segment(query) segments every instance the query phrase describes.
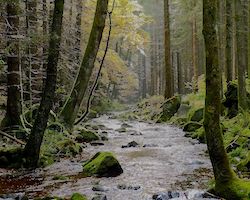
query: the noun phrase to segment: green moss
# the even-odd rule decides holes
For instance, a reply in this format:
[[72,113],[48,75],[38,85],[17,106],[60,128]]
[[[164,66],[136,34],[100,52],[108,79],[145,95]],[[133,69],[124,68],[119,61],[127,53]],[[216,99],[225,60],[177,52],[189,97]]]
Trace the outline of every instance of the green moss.
[[70,200],[87,200],[87,197],[86,196],[79,193],[75,193],[71,196]]
[[193,132],[202,127],[202,124],[201,124],[197,122],[189,122],[185,124],[183,130],[183,131],[188,132]]
[[66,156],[76,156],[78,154],[82,152],[82,148],[79,144],[74,141],[70,139],[66,139],[66,140],[60,142],[56,145],[57,147],[57,151],[61,153]]
[[23,156],[23,149],[19,147],[13,147],[7,148],[9,147],[3,147],[5,148],[0,148],[0,167],[15,168],[19,168],[23,166],[23,161],[24,163]]
[[54,163],[55,161],[55,156],[52,154],[48,154],[50,155],[44,155],[40,156],[39,165],[39,166],[44,167],[48,166]]
[[100,139],[98,135],[94,132],[86,129],[81,129],[79,135],[77,137],[77,141],[82,142],[89,142],[96,141]]
[[249,172],[250,168],[250,152],[248,151],[246,155],[246,158],[242,159],[242,161],[238,163],[237,168],[238,170],[242,171]]
[[86,163],[83,166],[83,173],[89,176],[95,175],[99,177],[111,177],[120,175],[123,171],[119,163],[112,153],[108,152],[99,152],[91,159]]
[[200,108],[195,110],[193,108],[191,112],[189,112],[190,117],[190,121],[200,122],[203,118],[204,110],[204,108]]
[[68,177],[60,175],[55,175],[53,178],[53,180],[67,180],[68,178]]
[[162,107],[162,114],[161,112],[160,117],[158,121],[159,122],[165,122],[170,120],[172,116],[173,117],[176,114],[179,108],[180,108],[181,100],[180,96],[175,96],[171,98],[166,100],[163,104]]
[[205,143],[206,141],[204,128],[202,127],[198,129],[191,135],[191,138],[196,139],[201,143]]
[[235,178],[233,180],[227,183],[217,183],[215,187],[215,192],[217,195],[222,197],[226,199],[235,200],[249,200],[250,198],[250,182],[246,180],[243,180]]

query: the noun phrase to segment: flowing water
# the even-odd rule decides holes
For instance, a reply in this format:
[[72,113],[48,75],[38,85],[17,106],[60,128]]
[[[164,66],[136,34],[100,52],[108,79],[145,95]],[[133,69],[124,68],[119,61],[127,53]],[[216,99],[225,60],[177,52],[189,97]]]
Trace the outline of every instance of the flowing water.
[[[151,200],[154,193],[173,191],[183,191],[178,199],[191,199],[195,196],[197,196],[207,187],[207,183],[212,176],[210,162],[206,152],[206,145],[200,144],[195,140],[184,137],[184,132],[178,128],[164,124],[156,124],[134,121],[125,122],[130,126],[126,132],[120,133],[116,130],[120,128],[123,122],[105,115],[91,121],[92,124],[101,124],[105,126],[104,130],[98,130],[108,132],[109,141],[106,141],[104,146],[89,146],[84,149],[84,153],[76,159],[72,160],[65,159],[46,168],[31,172],[14,172],[15,175],[4,177],[1,181],[6,181],[0,189],[0,192],[25,192],[29,197],[42,196],[49,196],[70,197],[71,194],[77,192],[85,194],[91,199],[97,193],[105,194],[108,200]],[[118,177],[112,178],[101,178],[81,177],[82,164],[86,159],[92,157],[97,151],[110,151],[114,153],[123,167],[124,173]],[[120,148],[132,141],[138,142],[139,146],[130,148]],[[57,175],[70,177],[65,180],[52,180]],[[99,191],[93,191],[93,185],[97,187]]]

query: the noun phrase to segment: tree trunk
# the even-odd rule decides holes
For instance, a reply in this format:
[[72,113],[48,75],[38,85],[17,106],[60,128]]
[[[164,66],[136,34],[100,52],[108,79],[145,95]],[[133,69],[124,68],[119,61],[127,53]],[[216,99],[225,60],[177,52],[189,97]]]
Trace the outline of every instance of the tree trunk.
[[217,0],[203,0],[204,12],[204,22],[203,33],[205,38],[206,52],[206,90],[205,109],[205,113],[204,126],[207,140],[207,144],[209,153],[213,168],[215,179],[216,184],[216,188],[224,182],[228,182],[232,180],[233,176],[232,170],[230,168],[229,162],[224,147],[222,134],[220,126],[220,121],[221,99],[220,92],[221,88],[220,79],[221,70],[219,66],[218,49],[218,41],[216,31],[217,22],[216,19],[217,4]]
[[17,126],[21,124],[20,118],[21,112],[21,102],[20,79],[20,73],[19,67],[20,63],[19,48],[19,18],[18,14],[19,10],[19,1],[14,2],[16,3],[11,2],[7,3],[7,8],[6,6],[7,13],[7,17],[9,25],[7,29],[7,44],[9,51],[7,57],[8,74],[7,75],[7,110],[6,115],[2,122],[1,127],[8,127]]
[[181,57],[179,52],[175,53],[177,54],[177,67],[178,83],[178,92],[179,94],[183,94],[184,93],[183,90],[183,74],[182,70]]
[[228,83],[233,80],[233,39],[234,35],[233,26],[233,22],[234,18],[233,13],[233,1],[231,0],[226,0],[226,31],[227,29],[226,34],[226,77],[227,83]]
[[37,114],[29,139],[25,147],[24,155],[26,159],[26,167],[37,167],[39,158],[40,150],[45,130],[46,129],[50,111],[52,109],[54,96],[55,96],[56,85],[57,75],[57,67],[59,56],[61,38],[62,28],[62,22],[64,6],[64,0],[55,0],[55,2],[52,26],[50,37],[48,63],[47,67],[45,85],[41,101]]
[[247,98],[246,93],[245,72],[246,74],[246,61],[247,53],[245,50],[246,43],[245,42],[245,38],[246,32],[245,34],[244,19],[244,14],[243,10],[244,8],[244,4],[248,2],[247,0],[235,0],[235,6],[236,18],[235,16],[236,22],[236,31],[237,49],[236,53],[237,52],[238,80],[238,101],[239,111],[240,109],[244,110],[248,108],[247,107],[246,98]]
[[171,64],[170,45],[170,27],[169,8],[169,2],[170,1],[166,0],[164,2],[164,21],[165,39],[165,90],[164,95],[166,99],[170,98],[174,95],[172,83],[172,69]]
[[82,62],[78,75],[72,90],[70,96],[67,100],[63,108],[61,113],[61,117],[63,121],[68,127],[68,128],[72,128],[73,126],[79,110],[85,93],[86,93],[87,88],[94,66],[94,65],[99,48],[101,42],[107,14],[108,10],[108,0],[98,0],[97,3],[95,16],[92,28],[87,46]]
[[250,191],[250,187],[249,182],[244,182],[236,177],[236,176],[230,167],[229,161],[224,146],[223,142],[223,138],[220,126],[220,114],[221,110],[220,87],[220,76],[221,70],[219,66],[218,47],[218,40],[216,32],[217,26],[216,14],[217,8],[217,0],[203,0],[203,18],[204,22],[203,27],[203,32],[205,40],[206,48],[206,93],[205,106],[204,125],[208,149],[209,154],[213,168],[215,179],[215,186],[214,190],[215,194],[226,199],[232,199],[239,200],[248,199]]
[[[198,65],[197,58],[197,25],[196,18],[195,14],[194,14],[192,22],[192,60],[194,76],[193,79],[193,92],[196,93],[198,92],[198,68],[197,63]],[[195,8],[195,5],[194,6]]]

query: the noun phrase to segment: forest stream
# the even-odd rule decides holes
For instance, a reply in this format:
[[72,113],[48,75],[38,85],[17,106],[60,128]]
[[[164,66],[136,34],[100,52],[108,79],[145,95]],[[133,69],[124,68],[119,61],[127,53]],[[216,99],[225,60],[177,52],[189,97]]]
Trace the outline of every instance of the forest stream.
[[[206,145],[192,139],[184,137],[184,132],[176,127],[164,124],[157,124],[134,121],[124,122],[117,119],[110,115],[104,115],[100,117],[92,120],[91,123],[97,125],[102,125],[102,132],[107,132],[109,140],[104,142],[105,145],[95,146],[88,145],[84,150],[82,155],[74,160],[63,159],[59,162],[45,168],[30,172],[24,171],[0,171],[1,181],[0,193],[25,193],[28,197],[33,198],[37,196],[49,196],[70,197],[73,193],[78,192],[86,195],[91,198],[97,194],[105,194],[108,200],[150,200],[154,194],[162,192],[168,193],[178,191],[178,198],[173,199],[203,199],[203,194],[208,185],[208,181],[212,178],[212,171],[210,162],[206,150]],[[82,163],[99,151],[110,151],[114,153],[121,164],[124,171],[123,175],[113,178],[102,178],[84,177],[81,175],[82,167]],[[125,122],[127,127],[127,132],[121,132],[117,131]],[[123,148],[132,141],[136,141],[135,147]],[[63,180],[53,180],[55,176],[64,176],[69,178]]]

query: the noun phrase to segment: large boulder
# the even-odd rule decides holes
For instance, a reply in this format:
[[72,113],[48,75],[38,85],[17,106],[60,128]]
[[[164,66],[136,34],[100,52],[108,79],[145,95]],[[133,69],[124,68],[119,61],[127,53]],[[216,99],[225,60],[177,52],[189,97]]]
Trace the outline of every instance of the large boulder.
[[188,132],[193,132],[202,127],[202,124],[201,124],[197,122],[190,122],[186,123],[183,129],[183,131]]
[[108,152],[97,152],[99,153],[95,154],[93,158],[92,158],[87,162],[83,165],[83,173],[88,176],[94,176],[92,175],[99,177],[115,177],[123,173],[123,170],[121,166],[117,160],[113,155],[112,153]]
[[200,108],[196,110],[192,113],[190,120],[195,122],[199,122],[203,119],[204,109],[205,108]]
[[175,96],[173,97],[168,99],[163,103],[162,108],[162,114],[161,112],[160,117],[158,121],[159,122],[165,122],[171,119],[171,117],[173,117],[177,112],[180,107],[181,103],[181,98],[179,96]]

